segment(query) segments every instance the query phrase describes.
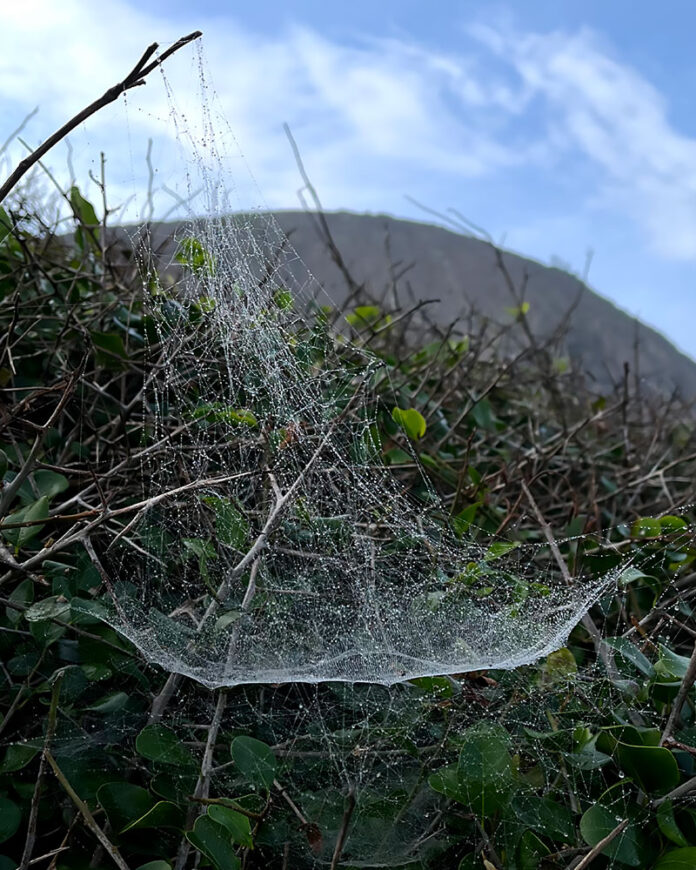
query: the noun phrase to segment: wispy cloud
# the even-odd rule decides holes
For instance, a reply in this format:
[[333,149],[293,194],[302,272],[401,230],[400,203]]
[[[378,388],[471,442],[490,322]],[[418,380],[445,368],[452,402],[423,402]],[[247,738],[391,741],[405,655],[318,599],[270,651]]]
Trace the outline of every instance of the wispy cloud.
[[557,153],[589,161],[598,170],[595,186],[587,195],[590,207],[622,212],[642,227],[649,242],[662,257],[690,260],[696,259],[696,140],[679,133],[669,121],[668,108],[662,95],[634,69],[618,60],[611,48],[604,45],[598,35],[587,29],[574,33],[555,32],[547,34],[526,33],[508,26],[494,27],[487,23],[470,27],[468,31],[496,56],[501,67],[514,70],[524,88],[526,106],[538,99],[544,106],[544,120],[534,134],[554,138]]
[[[240,189],[240,205],[259,197],[238,154],[243,153],[268,203],[275,207],[295,205],[299,181],[281,125],[289,121],[314,180],[328,207],[399,210],[404,192],[425,196],[431,204],[444,206],[452,185],[487,179],[534,192],[533,184],[547,169],[550,189],[561,177],[579,198],[574,207],[586,214],[619,215],[639,227],[656,253],[663,258],[696,260],[696,140],[680,133],[671,122],[663,96],[592,31],[529,33],[508,20],[468,25],[459,52],[442,52],[408,38],[334,40],[300,24],[264,33],[251,31],[231,16],[195,22],[205,31],[205,57],[218,93],[212,108],[226,118],[239,146],[229,137],[221,146]],[[0,58],[0,116],[17,120],[38,102],[41,111],[25,133],[35,143],[122,75],[150,40],[178,38],[180,27],[122,0],[107,0],[98,7],[87,0],[27,0],[4,9],[5,40]],[[158,185],[185,184],[180,151],[171,148],[176,135],[194,126],[198,142],[210,136],[201,125],[198,59],[192,54],[174,57],[165,70],[171,94],[155,80],[129,95],[127,112],[115,107],[93,118],[75,137],[76,160],[94,166],[94,148],[104,147],[121,190],[144,181],[142,166],[146,139],[153,136]],[[171,113],[172,100],[179,106],[178,129]],[[548,209],[538,219],[553,221]]]

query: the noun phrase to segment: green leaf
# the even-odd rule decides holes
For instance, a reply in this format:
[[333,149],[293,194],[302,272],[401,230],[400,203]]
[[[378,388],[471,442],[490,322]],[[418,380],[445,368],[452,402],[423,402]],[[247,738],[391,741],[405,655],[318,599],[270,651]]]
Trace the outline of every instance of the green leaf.
[[155,802],[151,794],[144,788],[125,782],[112,782],[102,785],[97,792],[97,800],[106,813],[114,830],[120,831],[135,820],[139,818],[149,811]]
[[507,733],[499,726],[486,724],[469,729],[465,732],[457,766],[445,767],[428,778],[431,788],[469,807],[479,817],[490,816],[507,803],[514,784],[512,760],[508,750],[509,740]]
[[41,622],[53,619],[66,619],[70,612],[70,602],[62,596],[50,596],[31,605],[24,613],[25,620],[29,622]]
[[122,834],[130,830],[152,828],[158,829],[165,828],[171,828],[179,830],[183,828],[185,820],[184,814],[180,807],[173,803],[168,801],[159,801],[140,817],[132,821],[127,825],[121,829]]
[[92,228],[98,228],[100,223],[93,205],[86,199],[82,195],[77,186],[71,186],[69,194],[69,199],[78,220],[87,227]]
[[663,835],[678,846],[688,846],[689,844],[687,839],[679,828],[674,815],[674,806],[672,800],[666,800],[657,807],[656,816],[659,828]]
[[0,774],[3,774],[16,771],[21,769],[31,762],[39,751],[36,747],[29,746],[24,744],[17,743],[8,745],[3,761],[0,765]]
[[121,691],[117,691],[108,694],[98,701],[85,709],[104,714],[115,712],[123,709],[128,702],[129,698],[127,693]]
[[208,581],[208,562],[217,559],[217,554],[213,541],[196,538],[183,538],[182,542],[184,549],[198,559],[200,573],[204,580]]
[[603,640],[605,644],[620,654],[620,656],[632,664],[643,674],[648,677],[653,677],[655,674],[655,670],[651,662],[637,646],[630,639],[622,637],[610,637]]
[[40,533],[44,527],[43,524],[22,526],[24,527],[3,530],[3,524],[28,523],[47,519],[49,514],[49,501],[47,497],[43,496],[32,504],[6,517],[0,526],[0,530],[7,541],[12,544],[18,549],[22,547]]
[[207,271],[209,274],[213,274],[215,261],[213,256],[209,253],[200,240],[194,237],[190,237],[182,240],[175,256],[176,261],[182,265],[186,266],[195,272],[203,270]]
[[277,761],[270,747],[257,739],[245,736],[238,736],[231,742],[231,754],[240,772],[252,784],[266,790],[270,790],[276,775]]
[[209,859],[217,870],[239,870],[241,865],[239,860],[235,855],[231,837],[228,830],[207,815],[202,815],[196,820],[193,830],[186,834],[187,840]]
[[660,678],[665,679],[682,680],[686,675],[690,660],[688,657],[678,655],[664,645],[660,645],[658,661],[654,664],[654,671]]
[[676,532],[682,531],[688,528],[686,521],[683,518],[671,515],[666,515],[659,518],[659,522],[662,529],[663,533]]
[[524,301],[518,306],[510,307],[506,307],[506,313],[513,317],[519,318],[525,315],[529,312],[530,308],[530,304],[528,301]]
[[275,304],[282,310],[287,310],[293,307],[293,297],[292,293],[283,289],[279,289],[274,295],[273,299]]
[[636,519],[631,528],[631,536],[635,538],[652,538],[659,537],[662,533],[662,526],[658,519],[647,517]]
[[383,457],[383,461],[388,465],[392,465],[413,464],[414,460],[412,455],[399,448],[392,448],[384,452]]
[[365,305],[367,306],[359,306],[355,308],[353,313],[346,315],[346,321],[351,325],[358,328],[368,325],[374,325],[380,318],[381,312],[378,306]]
[[172,870],[171,865],[165,861],[159,860],[155,860],[139,866],[136,870]]
[[194,767],[196,763],[189,751],[171,730],[159,724],[153,724],[145,727],[138,735],[136,739],[136,749],[140,755],[152,761],[189,768]]
[[[34,587],[31,579],[27,579],[20,582],[9,595],[9,601],[21,608],[25,607],[34,599]],[[5,611],[6,617],[11,625],[17,625],[23,617],[24,609],[16,609],[7,605]]]
[[221,543],[239,550],[243,547],[247,539],[249,528],[247,520],[230,499],[218,497],[206,497],[202,500],[214,508],[216,536]]
[[414,408],[402,409],[398,407],[394,407],[391,415],[394,422],[404,430],[410,439],[416,440],[422,437],[425,433],[427,428],[425,418]]
[[69,194],[69,198],[75,218],[79,223],[75,235],[75,241],[80,250],[84,251],[88,244],[97,255],[101,253],[100,247],[98,243],[99,235],[99,220],[93,205],[83,197],[77,186],[71,186]]
[[63,475],[48,469],[40,469],[34,472],[33,477],[39,493],[41,496],[45,496],[50,499],[67,490],[70,484],[67,478]]
[[572,678],[576,676],[578,670],[577,663],[571,651],[564,647],[549,654],[546,658],[541,670],[541,682],[547,685],[551,684],[566,683]]
[[106,366],[112,366],[119,360],[125,360],[129,357],[121,335],[117,333],[92,332],[90,335],[95,348],[97,352],[96,357],[98,364]]
[[616,751],[616,757],[623,771],[637,782],[646,793],[666,793],[678,785],[680,778],[680,772],[675,758],[671,751],[664,747],[631,745],[619,742]]
[[462,538],[474,521],[478,509],[481,505],[481,502],[477,502],[468,506],[451,519],[452,528],[458,538]]
[[550,854],[550,850],[543,841],[531,831],[525,831],[521,838],[518,846],[519,864],[520,870],[538,870],[541,860],[546,856]]
[[515,814],[521,823],[542,835],[559,842],[572,842],[574,837],[574,824],[571,812],[564,806],[551,797],[542,798],[535,795],[521,795],[515,799],[512,805]]
[[[585,841],[589,846],[594,847],[610,833],[623,819],[603,804],[595,803],[583,815],[580,822],[580,831]],[[606,846],[601,853],[615,860],[633,867],[643,866],[641,845],[635,824],[629,823],[626,829]]]
[[498,559],[510,552],[514,550],[520,546],[520,542],[511,542],[499,541],[490,545],[483,557],[485,562],[490,562]]
[[696,847],[689,847],[672,850],[661,857],[654,866],[653,870],[692,870],[696,865]]
[[249,848],[253,848],[253,843],[249,818],[243,814],[221,805],[212,805],[208,807],[208,815],[216,822],[224,827],[229,833],[233,841],[238,844]]
[[12,801],[8,798],[0,796],[0,844],[11,838],[17,831],[21,822],[22,816],[20,808]]

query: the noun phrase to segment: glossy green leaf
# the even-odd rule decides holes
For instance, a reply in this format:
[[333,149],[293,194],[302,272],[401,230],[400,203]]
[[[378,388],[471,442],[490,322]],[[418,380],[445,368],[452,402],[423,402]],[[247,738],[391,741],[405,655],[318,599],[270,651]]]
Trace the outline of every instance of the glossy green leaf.
[[395,423],[403,429],[411,440],[417,440],[425,435],[427,425],[424,417],[415,408],[403,409],[394,406],[391,416]]
[[277,761],[270,747],[257,739],[245,736],[238,736],[231,743],[231,755],[240,773],[246,778],[249,783],[266,790],[270,790],[276,775]]
[[138,735],[136,739],[136,749],[140,755],[152,761],[189,768],[194,767],[196,763],[189,751],[171,730],[159,724],[152,724],[145,727]]
[[43,496],[35,502],[16,512],[7,516],[0,526],[0,530],[7,541],[17,548],[23,547],[43,530],[44,524],[29,525],[10,529],[2,529],[5,524],[32,523],[47,519],[49,514],[49,501],[47,497]]
[[[594,847],[610,833],[615,829],[622,819],[617,813],[600,803],[595,803],[583,815],[580,822],[580,831],[585,841],[589,846]],[[626,829],[618,835],[602,850],[603,854],[622,863],[632,867],[639,867],[643,866],[640,840],[638,834],[638,830],[635,824],[629,823]]]
[[163,829],[170,828],[180,830],[183,828],[185,821],[185,815],[182,809],[174,803],[167,801],[159,801],[140,817],[132,821],[121,830],[124,832],[137,829],[153,828],[156,829]]
[[484,555],[484,561],[489,562],[494,561],[511,552],[520,546],[520,542],[512,541],[498,541],[491,544]]
[[516,816],[522,824],[530,828],[537,833],[559,842],[572,842],[575,833],[572,814],[564,805],[549,797],[542,798],[535,795],[521,795],[513,800],[512,808]]
[[201,816],[196,820],[193,830],[186,834],[188,840],[212,862],[216,870],[239,870],[241,864],[234,851],[234,846],[229,831],[223,826],[216,822],[206,814]]
[[463,736],[458,764],[438,770],[428,779],[431,788],[471,808],[477,816],[491,815],[507,803],[514,786],[512,759],[509,752],[509,737],[501,727],[487,724],[469,729]]
[[538,870],[540,863],[545,856],[550,854],[551,850],[548,847],[536,834],[531,831],[525,831],[520,840],[518,848],[519,870]]
[[658,519],[647,517],[643,517],[635,521],[631,528],[631,536],[637,538],[654,538],[659,537],[662,533],[662,526]]
[[182,240],[175,256],[177,262],[188,267],[194,272],[205,271],[211,274],[214,272],[214,266],[215,262],[214,258],[200,240],[194,237],[189,237]]
[[137,785],[120,781],[103,784],[97,791],[97,799],[107,815],[113,829],[119,831],[149,811],[156,802],[149,791]]
[[24,613],[24,618],[29,622],[40,622],[57,618],[64,620],[68,619],[70,611],[70,602],[66,600],[63,596],[50,596],[39,601],[31,605]]
[[123,709],[128,702],[129,698],[128,693],[117,691],[108,694],[93,704],[86,708],[86,709],[103,714],[113,713]]
[[544,661],[541,670],[541,680],[543,684],[548,685],[566,683],[577,675],[577,663],[571,651],[564,647],[549,654]]
[[654,866],[653,870],[694,870],[696,867],[696,847],[688,847],[672,850],[661,857]]
[[679,827],[674,814],[674,806],[672,800],[665,800],[657,807],[656,816],[659,828],[663,835],[672,842],[679,846],[685,847],[690,844]]
[[253,849],[250,821],[248,817],[228,807],[220,805],[212,805],[208,807],[208,815],[216,822],[224,827],[229,833],[234,843]]
[[0,844],[10,839],[18,829],[22,819],[22,814],[20,808],[9,798],[0,796]]
[[660,645],[659,650],[659,656],[654,668],[656,674],[662,679],[667,679],[682,680],[686,675],[690,660],[689,657],[679,655],[664,645]]
[[249,525],[244,516],[230,499],[215,497],[208,497],[203,500],[215,510],[215,529],[217,539],[222,543],[236,549],[241,549],[247,540]]
[[647,794],[662,794],[674,788],[680,782],[680,775],[676,759],[668,748],[653,746],[636,746],[619,742],[616,752],[617,760],[625,773],[636,781]]
[[8,745],[2,762],[0,765],[0,774],[4,774],[16,771],[21,769],[31,762],[38,753],[39,749],[35,747],[19,743]]
[[99,363],[108,365],[113,363],[116,359],[124,360],[128,358],[128,354],[121,335],[114,332],[109,333],[97,332],[92,332],[90,335],[95,348],[97,351],[97,359]]
[[610,637],[603,640],[604,643],[637,668],[643,674],[648,677],[653,677],[655,674],[654,666],[637,645],[627,638],[621,637]]

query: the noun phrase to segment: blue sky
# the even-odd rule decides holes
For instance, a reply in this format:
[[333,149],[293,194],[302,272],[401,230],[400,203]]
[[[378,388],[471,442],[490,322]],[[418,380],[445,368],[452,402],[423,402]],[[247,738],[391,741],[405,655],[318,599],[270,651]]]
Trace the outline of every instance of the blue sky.
[[[661,6],[634,0],[518,0],[514,3],[389,0],[333,3],[304,0],[256,3],[106,0],[99,4],[86,0],[26,0],[3,13],[6,39],[0,62],[0,142],[36,104],[40,108],[22,134],[33,145],[124,74],[149,41],[165,45],[191,29],[204,30],[204,60],[214,114],[228,123],[226,167],[236,182],[239,206],[296,207],[300,180],[281,125],[288,121],[325,206],[429,220],[407,197],[443,212],[453,207],[511,249],[548,263],[554,260],[582,272],[589,248],[594,252],[588,281],[594,289],[658,328],[696,358],[696,58],[692,49],[696,10],[692,0],[674,0]],[[152,137],[157,210],[162,214],[173,202],[165,188],[186,191],[187,152],[176,145],[171,98],[185,117],[180,133],[199,116],[199,69],[195,51],[170,59],[165,73],[173,98],[156,79],[129,94],[127,105],[111,106],[71,137],[74,174],[88,188],[87,169],[96,170],[99,149],[106,151],[110,191],[124,202],[135,192],[127,214],[142,213],[146,142]],[[64,147],[52,156],[52,168],[62,179],[68,155]],[[17,145],[4,155],[3,173],[18,156]]]

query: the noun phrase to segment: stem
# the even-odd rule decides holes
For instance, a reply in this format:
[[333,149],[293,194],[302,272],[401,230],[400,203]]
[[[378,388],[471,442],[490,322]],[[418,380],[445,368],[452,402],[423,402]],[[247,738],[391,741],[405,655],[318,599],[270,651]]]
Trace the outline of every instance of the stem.
[[186,36],[182,37],[153,62],[147,63],[159,46],[155,42],[146,49],[138,62],[123,80],[110,88],[99,98],[83,109],[55,132],[30,154],[22,160],[0,188],[0,202],[2,202],[28,171],[33,166],[50,150],[69,133],[92,115],[110,103],[115,101],[120,95],[131,88],[145,84],[144,78],[165,61],[172,54],[185,45],[201,36],[201,31],[196,31]]
[[660,741],[661,746],[670,738],[673,730],[678,722],[682,707],[688,693],[692,687],[696,678],[696,642],[684,677],[674,702],[666,725]]

